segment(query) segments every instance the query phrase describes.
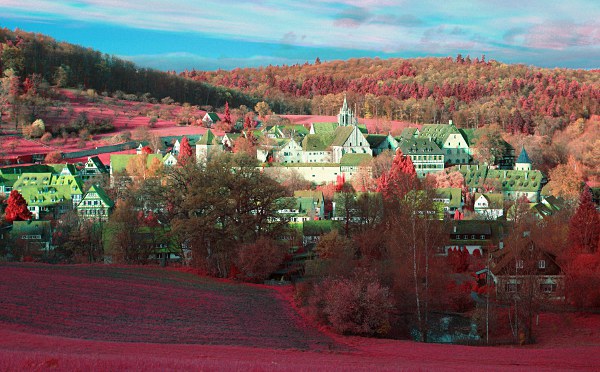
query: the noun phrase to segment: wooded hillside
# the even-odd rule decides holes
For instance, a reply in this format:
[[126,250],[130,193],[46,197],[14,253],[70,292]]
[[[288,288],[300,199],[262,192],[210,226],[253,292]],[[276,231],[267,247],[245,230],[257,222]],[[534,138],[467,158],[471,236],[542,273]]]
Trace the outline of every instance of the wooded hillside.
[[145,94],[158,99],[169,97],[180,103],[187,102],[194,105],[209,105],[215,107],[223,106],[226,100],[237,106],[243,104],[253,107],[259,100],[235,89],[212,86],[205,82],[194,82],[171,73],[138,67],[134,63],[88,48],[55,40],[49,36],[17,30],[13,31],[5,28],[0,30],[0,77],[11,68],[22,81],[35,75],[51,84],[61,87],[77,87],[110,93],[120,91],[141,96]]
[[508,65],[492,60],[486,61],[484,56],[473,59],[459,55],[455,58],[381,59],[355,59],[322,63],[317,59],[314,64],[274,66],[205,72],[197,71],[185,71],[180,75],[219,86],[239,89],[245,93],[263,96],[273,102],[273,108],[276,113],[331,115],[337,113],[341,96],[346,92],[349,101],[355,108],[359,117],[367,118],[376,116],[393,120],[404,120],[423,123],[446,122],[451,119],[460,127],[473,127],[498,122],[506,131],[552,135],[554,131],[579,118],[586,119],[600,111],[600,71],[557,69],[546,69],[522,65]]

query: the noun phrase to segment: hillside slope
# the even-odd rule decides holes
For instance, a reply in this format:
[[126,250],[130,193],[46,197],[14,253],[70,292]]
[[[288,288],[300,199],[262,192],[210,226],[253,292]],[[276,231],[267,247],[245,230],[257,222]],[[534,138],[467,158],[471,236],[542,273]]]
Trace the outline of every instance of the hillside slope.
[[[600,339],[595,341],[591,333],[586,344],[549,344],[543,348],[495,347],[476,347],[423,344],[406,341],[383,340],[328,335],[313,328],[294,312],[279,292],[263,286],[252,286],[198,277],[191,274],[145,267],[79,266],[56,266],[25,264],[0,264],[0,350],[0,370],[201,370],[319,370],[459,370],[531,370],[542,371],[565,370],[594,370],[600,363]],[[591,327],[597,325],[598,316],[584,320]]]

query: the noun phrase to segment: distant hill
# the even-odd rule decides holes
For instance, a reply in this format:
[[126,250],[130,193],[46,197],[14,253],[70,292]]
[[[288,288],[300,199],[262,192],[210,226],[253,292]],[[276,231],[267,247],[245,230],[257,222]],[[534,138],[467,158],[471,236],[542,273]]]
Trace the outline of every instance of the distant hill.
[[359,116],[365,118],[376,117],[422,123],[454,121],[458,126],[473,127],[497,122],[508,132],[535,133],[546,134],[580,118],[586,119],[600,112],[600,71],[557,69],[546,69],[522,65],[509,65],[482,58],[458,57],[454,58],[382,59],[355,59],[311,64],[211,71],[186,71],[179,75],[218,86],[238,89],[248,94],[263,94],[273,103],[272,107],[276,113],[330,115],[336,114],[345,93]]
[[94,89],[99,93],[120,91],[141,96],[147,93],[151,96],[158,99],[169,97],[178,102],[187,102],[194,105],[221,107],[228,101],[232,106],[246,105],[252,108],[260,99],[234,89],[223,87],[215,87],[205,82],[193,82],[178,76],[173,72],[166,72],[138,67],[133,63],[89,48],[58,41],[46,35],[26,32],[19,30],[13,31],[5,28],[0,30],[0,78],[6,69],[13,69],[22,81],[36,74],[53,86]]

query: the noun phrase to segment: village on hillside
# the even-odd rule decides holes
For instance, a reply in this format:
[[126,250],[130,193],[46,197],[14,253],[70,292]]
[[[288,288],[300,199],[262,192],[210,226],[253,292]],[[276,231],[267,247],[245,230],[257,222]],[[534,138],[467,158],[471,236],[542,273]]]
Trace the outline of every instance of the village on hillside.
[[[165,149],[156,151],[146,142],[138,144],[135,154],[109,153],[109,161],[105,164],[97,155],[89,156],[85,162],[77,163],[12,165],[0,168],[0,193],[8,196],[14,190],[21,195],[31,216],[24,221],[16,220],[2,229],[2,238],[22,250],[8,249],[8,259],[48,260],[56,246],[55,225],[66,212],[75,211],[81,220],[102,224],[108,221],[117,201],[108,195],[119,195],[117,189],[124,186],[123,178],[159,175],[159,169],[177,167],[183,152],[192,152],[196,162],[205,163],[222,152],[230,152],[241,142],[251,138],[259,138],[256,155],[261,172],[279,180],[298,178],[308,182],[287,198],[291,206],[279,211],[301,233],[300,246],[292,247],[299,257],[308,258],[320,236],[344,221],[345,217],[341,207],[341,185],[371,175],[371,161],[386,154],[390,159],[394,154],[410,158],[418,178],[460,176],[457,184],[434,188],[434,200],[437,210],[435,218],[452,221],[445,245],[434,248],[439,256],[461,251],[480,257],[491,255],[492,248],[499,252],[497,265],[507,255],[502,252],[503,227],[511,218],[511,210],[518,200],[526,200],[529,209],[540,219],[561,210],[565,203],[564,199],[542,194],[546,176],[532,167],[526,148],[515,149],[504,141],[500,143],[491,162],[482,164],[474,161],[473,131],[460,129],[452,124],[427,124],[417,127],[406,127],[398,137],[387,133],[369,133],[365,125],[361,125],[345,99],[335,122],[314,122],[308,127],[298,124],[263,126],[258,120],[253,128],[216,136],[211,128],[199,135],[161,137]],[[148,260],[156,262],[189,262],[191,252],[183,245],[173,247],[173,241],[164,234],[156,236],[150,227],[142,232],[144,244],[151,246]],[[539,263],[544,275],[540,277],[540,285],[554,297],[562,297],[563,273],[556,264],[551,270]],[[270,277],[290,280],[302,272],[296,256]],[[519,280],[506,278],[501,269],[491,269],[498,292],[508,290]],[[208,112],[202,119],[209,127],[215,127],[221,119],[215,112]],[[335,193],[326,196],[319,186],[333,184]],[[549,264],[557,259],[549,252],[541,252]],[[377,194],[376,189],[355,190]],[[102,260],[112,262],[107,254]],[[494,262],[486,268],[496,267]]]

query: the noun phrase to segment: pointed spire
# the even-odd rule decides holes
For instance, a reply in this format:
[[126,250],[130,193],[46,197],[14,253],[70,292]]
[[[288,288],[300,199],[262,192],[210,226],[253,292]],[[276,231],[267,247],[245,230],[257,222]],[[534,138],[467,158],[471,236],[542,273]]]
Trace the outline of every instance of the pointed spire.
[[346,93],[344,93],[344,98],[342,110],[343,112],[347,112],[348,108],[347,104]]
[[530,159],[524,147],[524,145],[522,145],[522,149],[520,154],[516,162],[517,163],[531,163]]

